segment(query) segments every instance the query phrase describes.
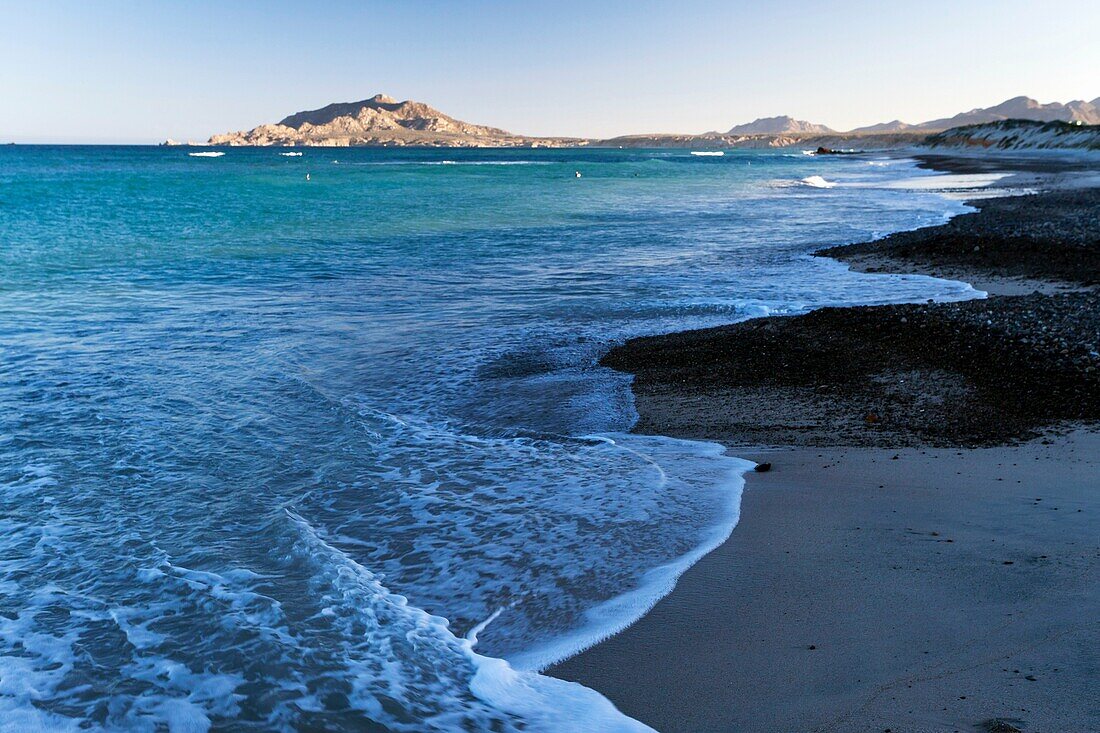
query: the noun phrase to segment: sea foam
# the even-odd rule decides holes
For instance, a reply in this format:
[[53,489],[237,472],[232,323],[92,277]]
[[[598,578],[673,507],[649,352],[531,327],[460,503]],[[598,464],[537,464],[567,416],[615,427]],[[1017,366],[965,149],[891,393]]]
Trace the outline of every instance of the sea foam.
[[[287,515],[300,534],[300,559],[316,566],[318,589],[327,600],[326,615],[332,624],[360,629],[355,633],[344,633],[347,669],[355,671],[353,702],[372,718],[397,731],[407,727],[380,704],[379,696],[401,696],[404,709],[414,709],[429,699],[434,706],[413,729],[451,731],[461,719],[477,730],[582,731],[597,733],[653,733],[649,727],[623,715],[603,695],[581,685],[517,669],[504,660],[484,656],[474,651],[478,633],[499,614],[500,610],[461,639],[452,634],[447,619],[430,614],[410,604],[405,597],[390,592],[374,574],[325,541],[302,517],[288,511]],[[398,654],[392,640],[403,637],[416,648],[416,656]]]
[[829,181],[818,175],[813,175],[801,179],[800,182],[803,185],[815,188],[832,188],[838,185],[834,182]]
[[731,534],[740,517],[740,502],[744,481],[743,474],[756,466],[753,462],[726,455],[726,448],[717,444],[653,436],[618,434],[597,437],[651,460],[665,481],[676,480],[667,475],[661,465],[675,465],[661,451],[697,456],[708,465],[699,468],[716,472],[711,483],[713,490],[726,493],[724,510],[716,515],[713,524],[702,532],[695,547],[684,554],[646,572],[636,587],[587,610],[584,615],[584,625],[571,633],[510,656],[509,660],[515,667],[541,670],[578,653],[623,630],[647,613],[660,599],[672,592],[679,577],[700,559],[724,542]]

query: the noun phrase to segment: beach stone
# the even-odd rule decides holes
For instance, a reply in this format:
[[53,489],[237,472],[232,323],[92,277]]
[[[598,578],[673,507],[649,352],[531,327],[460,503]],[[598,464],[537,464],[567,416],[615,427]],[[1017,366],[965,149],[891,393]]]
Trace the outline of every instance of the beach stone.
[[643,414],[639,431],[674,434],[701,400],[714,406],[711,429],[733,442],[762,445],[984,446],[1029,439],[1066,422],[1100,420],[1100,291],[1083,289],[1077,283],[1095,279],[1100,267],[1100,188],[974,202],[978,213],[961,215],[947,224],[892,235],[881,241],[820,251],[841,258],[877,253],[904,270],[926,271],[928,263],[966,267],[994,275],[1065,282],[1068,289],[1049,293],[997,295],[957,302],[821,308],[801,315],[767,317],[714,328],[633,339],[611,350],[599,363],[634,375],[633,393],[662,407]]

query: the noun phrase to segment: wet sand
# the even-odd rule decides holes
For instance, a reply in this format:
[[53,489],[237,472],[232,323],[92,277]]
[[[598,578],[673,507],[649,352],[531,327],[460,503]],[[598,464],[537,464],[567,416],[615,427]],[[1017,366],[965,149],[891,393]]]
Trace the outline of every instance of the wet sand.
[[988,731],[990,720],[1004,720],[1021,730],[1059,732],[1100,730],[1100,439],[1100,435],[1081,431],[1045,443],[1040,439],[1021,446],[973,449],[796,448],[762,451],[740,448],[731,453],[775,464],[771,473],[749,474],[739,524],[728,541],[688,571],[673,592],[633,627],[549,671],[599,690],[626,713],[666,733],[721,731]]

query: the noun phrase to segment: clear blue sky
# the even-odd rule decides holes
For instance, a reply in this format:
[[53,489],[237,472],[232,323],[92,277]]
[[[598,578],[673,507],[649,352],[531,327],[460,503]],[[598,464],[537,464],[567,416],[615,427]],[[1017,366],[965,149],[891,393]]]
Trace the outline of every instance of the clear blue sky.
[[1100,2],[1096,0],[1019,0],[748,2],[720,0],[573,2],[394,0],[390,2],[157,2],[0,0],[0,141],[155,142],[165,138],[204,139],[212,133],[245,128],[334,101],[352,101],[380,92],[427,102],[459,118],[528,134],[602,136],[635,132],[703,132],[766,116],[787,114],[842,129],[897,118],[915,123],[1026,94],[1045,102],[1100,97]]

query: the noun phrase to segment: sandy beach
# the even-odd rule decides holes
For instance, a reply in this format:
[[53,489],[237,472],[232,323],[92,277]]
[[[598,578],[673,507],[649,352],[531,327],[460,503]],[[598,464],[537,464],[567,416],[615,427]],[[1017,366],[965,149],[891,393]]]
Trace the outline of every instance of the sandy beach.
[[[1100,540],[1100,445],[1097,374],[1096,189],[982,201],[981,211],[942,225],[826,252],[864,269],[940,273],[981,281],[992,297],[967,303],[824,309],[804,316],[760,319],[727,327],[629,341],[603,362],[634,375],[639,431],[722,441],[732,454],[774,464],[772,472],[749,475],[737,528],[727,542],[685,573],[674,592],[631,628],[550,671],[602,691],[626,713],[663,731],[1100,731]],[[1044,166],[1035,182],[1078,172]],[[928,164],[957,170],[973,164],[938,160]]]
[[972,731],[997,718],[1026,731],[1087,731],[1100,729],[1100,708],[1095,695],[1100,658],[1100,544],[1096,530],[1100,499],[1100,435],[1079,431],[1049,442],[975,450],[842,448],[733,452],[776,465],[770,473],[749,476],[739,524],[729,540],[681,577],[676,590],[633,627],[551,671],[600,690],[628,714],[664,732],[741,731]]

